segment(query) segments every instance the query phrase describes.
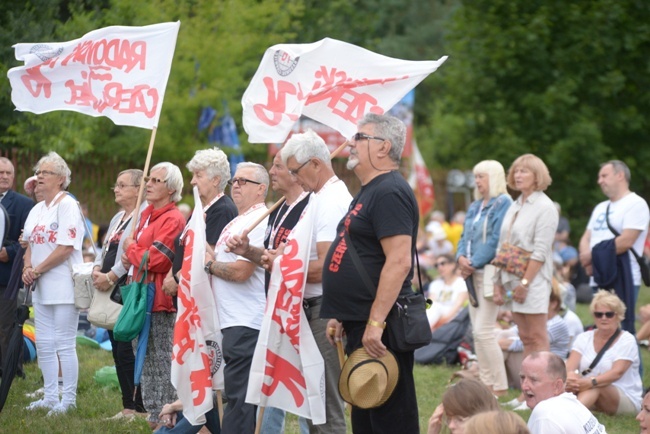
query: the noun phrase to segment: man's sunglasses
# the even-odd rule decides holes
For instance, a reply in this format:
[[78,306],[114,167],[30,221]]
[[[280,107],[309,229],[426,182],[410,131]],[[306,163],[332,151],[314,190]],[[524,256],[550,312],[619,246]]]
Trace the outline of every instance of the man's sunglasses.
[[355,142],[362,140],[368,140],[373,139],[383,141],[386,139],[374,136],[371,136],[364,133],[360,133],[358,132],[352,136],[351,140]]

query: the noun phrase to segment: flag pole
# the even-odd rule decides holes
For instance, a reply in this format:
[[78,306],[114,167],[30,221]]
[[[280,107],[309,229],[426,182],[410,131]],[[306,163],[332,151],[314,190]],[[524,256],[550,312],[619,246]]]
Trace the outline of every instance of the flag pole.
[[218,415],[219,413],[220,426],[222,426],[223,420],[223,402],[222,391],[217,389],[216,391],[217,399]]
[[[278,201],[268,208],[266,212],[263,214],[248,227],[248,231],[249,233],[277,208],[282,204],[286,197],[282,196]],[[336,157],[350,142],[346,139],[341,145],[330,154],[331,159]]]
[[139,188],[137,201],[133,218],[134,220],[132,227],[132,234],[134,234],[137,230],[139,214],[140,207],[142,202],[143,194],[146,183],[144,179],[147,175],[149,168],[151,158],[155,140],[157,129],[156,125],[152,128],[152,132],[148,150],[143,171],[143,178]]
[[259,407],[259,411],[256,425],[255,434],[260,434],[262,425],[265,408],[266,407]]

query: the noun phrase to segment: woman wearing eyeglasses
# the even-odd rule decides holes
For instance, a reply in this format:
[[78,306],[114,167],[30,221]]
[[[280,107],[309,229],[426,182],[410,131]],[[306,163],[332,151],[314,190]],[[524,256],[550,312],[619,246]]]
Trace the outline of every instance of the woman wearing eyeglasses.
[[[474,333],[474,346],[479,365],[480,380],[497,395],[504,395],[509,387],[502,353],[496,339],[494,329],[499,309],[489,294],[491,276],[485,274],[486,267],[495,256],[503,219],[512,202],[507,192],[505,172],[500,162],[492,160],[486,160],[478,163],[473,170],[476,185],[474,195],[476,201],[471,204],[466,215],[463,233],[458,245],[457,258],[463,279],[472,278],[478,301],[478,307],[470,306],[470,317]],[[484,288],[484,282],[487,277],[488,286]]]
[[[121,260],[123,251],[123,241],[132,230],[133,217],[138,195],[139,187],[143,178],[143,170],[135,169],[130,169],[120,172],[113,188],[116,203],[121,207],[120,211],[111,219],[100,255],[96,258],[92,276],[95,288],[99,291],[112,291],[117,281],[128,272]],[[122,396],[122,404],[123,410],[116,414],[112,419],[129,419],[134,417],[136,412],[145,413],[140,388],[134,398],[134,376],[135,358],[131,342],[121,342],[114,339],[112,330],[108,330],[108,334],[112,347],[112,352]],[[146,201],[143,205],[147,205]]]
[[437,279],[430,283],[428,290],[428,296],[433,302],[432,306],[426,310],[432,332],[443,325],[454,319],[466,303],[468,299],[467,289],[465,283],[461,277],[456,274],[456,264],[452,255],[446,254],[437,257],[434,267],[438,270],[439,276]]
[[[28,241],[25,253],[22,280],[26,286],[32,285],[38,359],[44,382],[44,397],[30,404],[27,409],[49,409],[48,415],[63,413],[75,408],[78,376],[78,361],[76,351],[76,336],[79,312],[75,307],[71,263],[82,263],[82,247],[84,231],[84,220],[78,203],[65,191],[71,180],[71,173],[65,161],[55,152],[50,152],[39,160],[35,167],[38,193],[42,201],[33,207],[26,220],[22,239]],[[59,400],[58,380],[59,360],[63,379],[62,399]]]
[[124,252],[122,259],[123,264],[133,278],[139,278],[136,273],[144,255],[148,252],[148,260],[145,266],[148,272],[148,282],[156,288],[151,316],[151,326],[141,380],[143,404],[149,413],[149,423],[152,428],[160,428],[159,416],[164,403],[176,401],[176,393],[171,383],[171,363],[174,327],[176,312],[173,298],[162,291],[163,281],[171,267],[174,257],[174,240],[184,228],[185,220],[175,204],[181,199],[183,180],[180,169],[172,163],[165,162],[152,166],[149,177],[144,178],[146,185],[145,199],[150,204],[143,210],[134,233],[128,235],[123,242]]
[[[577,336],[566,364],[567,370],[566,390],[577,395],[578,399],[589,409],[603,412],[611,415],[618,414],[636,414],[641,409],[642,383],[639,372],[639,352],[635,337],[626,331],[620,329],[620,325],[625,316],[626,306],[615,294],[600,289],[591,301],[590,310],[594,318],[596,328]],[[611,343],[596,365],[592,365],[597,356],[611,340]]]
[[443,423],[447,425],[451,434],[464,434],[465,430],[465,424],[470,417],[483,412],[499,410],[499,406],[497,401],[490,389],[480,382],[473,379],[462,379],[455,383],[449,386],[442,397],[442,402],[434,411],[429,421],[427,434],[438,434],[442,431]]

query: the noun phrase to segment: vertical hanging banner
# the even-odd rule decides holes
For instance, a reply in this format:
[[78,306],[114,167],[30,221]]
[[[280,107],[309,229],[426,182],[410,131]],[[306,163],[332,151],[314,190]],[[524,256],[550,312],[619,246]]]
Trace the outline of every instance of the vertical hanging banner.
[[116,124],[152,129],[157,127],[174,53],[180,22],[172,22],[139,27],[115,26],[95,30],[78,39],[66,42],[22,43],[14,45],[16,59],[24,62],[24,66],[12,68],[7,73],[12,89],[12,101],[18,110],[39,114],[59,110],[75,111],[93,116],[106,116]]
[[183,414],[193,426],[205,423],[204,414],[213,408],[212,389],[223,390],[223,367],[222,338],[216,304],[208,275],[203,269],[206,247],[206,227],[203,210],[197,187],[194,187],[195,208],[181,239],[185,247],[177,294],[178,300],[177,315],[174,331],[171,374],[171,380],[183,405]]
[[445,56],[436,61],[408,61],[383,56],[354,45],[329,38],[310,44],[278,44],[267,49],[257,71],[242,98],[243,114],[243,125],[251,143],[283,143],[294,124],[303,115],[335,129],[345,137],[349,137],[356,132],[356,123],[368,112],[383,114],[446,60]]
[[313,207],[308,204],[303,214],[288,238],[284,253],[275,260],[272,271],[265,313],[251,366],[246,398],[246,402],[265,407],[275,407],[312,420],[315,425],[326,423],[325,406],[325,381],[324,362],[303,311],[302,305],[309,262],[314,218]]

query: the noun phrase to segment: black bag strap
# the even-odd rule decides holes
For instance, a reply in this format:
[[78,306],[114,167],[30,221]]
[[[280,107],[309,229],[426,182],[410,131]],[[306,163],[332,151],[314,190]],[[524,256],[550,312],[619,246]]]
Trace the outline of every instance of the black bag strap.
[[620,334],[621,330],[622,329],[618,328],[615,333],[611,336],[599,352],[588,368],[582,371],[582,376],[588,375],[596,366],[599,362],[605,353]]
[[[620,236],[620,233],[615,229],[614,229],[609,220],[609,211],[611,203],[607,205],[606,212],[606,221],[608,228],[615,236],[616,237]],[[630,250],[637,261],[640,265],[643,260],[643,259],[634,249],[633,247],[630,247],[629,251]]]
[[[347,247],[347,251],[350,255],[350,257],[367,289],[368,289],[372,295],[376,292],[376,288],[362,263],[354,245],[351,240],[349,234],[349,230],[344,230],[344,237]],[[419,292],[422,292],[422,286],[420,272],[419,259],[416,251],[415,257],[416,257],[418,281],[419,283]]]

